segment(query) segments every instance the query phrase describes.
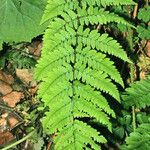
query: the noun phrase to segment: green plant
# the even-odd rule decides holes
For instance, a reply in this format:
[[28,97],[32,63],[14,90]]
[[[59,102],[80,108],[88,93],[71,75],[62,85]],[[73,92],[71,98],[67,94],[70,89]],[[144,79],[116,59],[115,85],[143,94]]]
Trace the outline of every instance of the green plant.
[[6,68],[5,67],[8,63],[13,69],[20,68],[20,69],[25,68],[33,68],[35,66],[36,62],[35,57],[34,59],[33,55],[29,54],[29,51],[28,53],[27,48],[25,48],[24,44],[15,44],[10,48],[6,48],[6,50],[1,51],[2,55],[1,53],[0,60],[0,69]]
[[23,51],[21,51],[13,49],[12,51],[7,54],[9,55],[6,55],[6,59],[11,63],[14,68],[32,68],[34,65],[35,67],[36,61],[33,57],[33,56]]
[[135,82],[136,83],[131,84],[131,87],[127,88],[125,93],[122,94],[123,104],[123,105],[127,110],[130,107],[134,106],[138,109],[144,109],[145,107],[149,107],[150,105],[150,75],[147,79]]
[[44,131],[48,134],[55,134],[54,142],[55,144],[55,149],[61,150],[62,149],[83,149],[81,148],[90,149],[100,149],[99,143],[105,143],[106,139],[93,127],[89,123],[87,120],[95,120],[105,126],[111,131],[111,123],[109,119],[110,116],[115,117],[115,113],[110,107],[107,100],[108,95],[110,95],[112,100],[115,99],[120,102],[119,92],[114,82],[115,82],[123,86],[123,82],[112,60],[109,59],[110,55],[120,58],[125,61],[130,62],[119,43],[107,34],[106,33],[100,34],[96,29],[98,24],[101,25],[107,24],[112,22],[124,24],[133,27],[128,22],[114,13],[106,11],[107,6],[116,5],[123,5],[134,4],[131,0],[124,1],[122,0],[111,1],[101,0],[66,0],[49,0],[41,23],[50,20],[50,23],[44,35],[44,45],[41,58],[35,72],[36,79],[42,82],[39,88],[38,94],[44,103],[44,108],[48,108],[48,110],[45,114],[45,116],[42,120]]
[[[126,88],[126,90],[123,94],[122,92],[122,104],[123,108],[122,112],[122,116],[118,116],[117,119],[117,123],[115,124],[114,125],[113,131],[115,135],[121,139],[125,138],[126,136],[132,132],[133,132],[133,122],[135,127],[135,128],[140,124],[146,123],[150,123],[150,119],[149,110],[148,111],[150,104],[150,77],[147,77],[149,78],[139,81],[137,81],[131,84],[130,87]],[[132,108],[132,107],[134,106],[135,107],[134,114]],[[131,116],[131,110],[133,114]]]
[[[132,120],[133,130],[135,130],[137,126],[137,124],[146,123],[150,121],[150,119],[149,112],[145,109],[148,108],[149,108],[150,104],[150,93],[149,95],[150,89],[150,75],[147,79],[139,81],[135,81],[137,82],[131,84],[131,87],[127,88],[125,93],[122,96],[123,101],[123,105],[126,110],[130,112],[132,107]],[[134,106],[134,110],[133,108]]]
[[[122,111],[122,117],[118,116],[117,122],[115,126],[115,124],[113,124],[114,126],[113,131],[115,136],[123,142],[123,139],[127,138],[126,141],[126,145],[123,145],[122,149],[125,150],[131,150],[135,149],[144,150],[148,150],[150,146],[150,143],[148,143],[150,136],[149,138],[150,120],[149,110],[150,102],[150,78],[148,75],[148,78],[140,81],[137,81],[131,84],[122,95],[122,105],[124,108]],[[132,109],[134,106],[134,110]],[[132,116],[131,114],[132,111]]]
[[0,34],[1,32],[0,41],[0,47],[1,47],[3,42],[16,42],[29,41],[34,37],[42,33],[46,29],[47,25],[47,23],[44,24],[40,26],[40,21],[43,14],[43,11],[45,7],[46,3],[47,0],[1,0],[0,3],[0,21],[1,19],[0,28]]
[[126,146],[125,144],[122,148],[122,150],[149,150],[150,146],[150,123],[144,123],[146,124],[142,124],[134,131],[136,132],[132,132],[128,138],[126,140]]
[[147,14],[150,14],[150,6],[146,6],[146,7],[140,9],[138,14],[138,18],[141,22],[140,25],[137,26],[137,31],[139,35],[140,38],[142,39],[149,40],[150,38],[150,25],[148,25],[148,24],[150,20],[150,15]]

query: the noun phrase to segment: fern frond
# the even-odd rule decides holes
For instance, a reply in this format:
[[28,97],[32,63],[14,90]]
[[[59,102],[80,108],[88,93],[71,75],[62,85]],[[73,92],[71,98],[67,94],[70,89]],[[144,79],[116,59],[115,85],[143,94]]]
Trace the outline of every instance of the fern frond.
[[[98,1],[93,1],[93,5],[89,6],[90,0],[83,0],[79,1],[73,0],[65,0],[59,1],[49,0],[42,22],[51,19],[51,23],[45,33],[44,38],[44,46],[42,52],[42,56],[36,68],[35,75],[37,80],[42,81],[39,88],[38,95],[44,103],[44,107],[49,108],[42,121],[45,132],[49,134],[55,133],[56,137],[54,139],[55,149],[62,150],[92,149],[96,150],[100,149],[99,143],[103,143],[106,142],[105,138],[95,129],[88,124],[85,120],[86,117],[90,120],[95,120],[107,128],[111,132],[111,124],[109,120],[110,116],[115,117],[114,111],[110,108],[106,98],[104,95],[108,95],[119,102],[120,100],[119,92],[116,85],[111,81],[113,80],[123,86],[123,82],[120,75],[113,62],[109,58],[108,53],[123,60],[130,62],[121,46],[112,38],[105,34],[100,35],[96,30],[91,30],[88,25],[102,24],[106,24],[111,22],[122,23],[125,25],[130,25],[127,21],[113,13],[104,10]],[[119,0],[118,4],[122,2]]]
[[150,146],[150,124],[148,123],[144,123],[140,125],[139,126],[135,131],[136,132],[132,132],[128,138],[126,140],[126,145],[122,147],[122,150],[149,150]]
[[140,109],[142,108],[149,107],[150,105],[150,75],[147,79],[135,82],[136,83],[131,84],[131,87],[127,88],[125,93],[123,93],[122,97],[124,105],[128,108],[128,107],[135,106]]

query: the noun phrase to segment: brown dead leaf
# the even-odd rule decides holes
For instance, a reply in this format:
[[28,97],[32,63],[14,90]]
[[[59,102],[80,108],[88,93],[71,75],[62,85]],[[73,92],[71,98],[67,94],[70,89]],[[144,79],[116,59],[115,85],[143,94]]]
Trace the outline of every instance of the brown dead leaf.
[[38,90],[38,86],[34,86],[36,87],[33,87],[28,90],[31,95],[34,96],[32,95],[36,94],[37,90]]
[[35,41],[33,42],[27,47],[28,49],[30,54],[34,54],[35,50],[41,42],[39,41]]
[[8,128],[7,120],[8,114],[8,112],[7,114],[6,112],[2,114],[0,120],[0,132],[3,132],[7,130]]
[[14,91],[10,93],[4,96],[3,95],[3,99],[2,97],[3,101],[5,101],[8,105],[10,107],[15,107],[17,103],[21,100],[21,98],[25,97],[24,96],[22,92],[18,92]]
[[13,84],[14,82],[14,77],[13,79],[12,75],[9,75],[4,72],[1,70],[0,71],[0,80],[1,80],[9,84]]
[[10,130],[11,130],[20,122],[14,117],[9,117],[9,120],[8,121]]
[[37,57],[40,57],[41,53],[41,48],[42,50],[43,45],[41,41],[36,41],[32,43],[30,43],[32,44],[28,46],[29,53],[32,54]]
[[27,84],[28,84],[32,81],[34,80],[33,77],[33,72],[31,70],[27,69],[16,69],[16,74],[18,77],[18,79],[19,77],[21,81]]
[[0,121],[0,132],[3,132],[7,130],[7,120],[5,118],[1,118]]
[[139,77],[140,75],[140,79],[146,79],[146,73],[142,71],[141,70]]
[[41,48],[42,50],[43,45],[44,44],[40,43],[35,50],[34,55],[34,56],[39,57],[40,57],[41,53]]
[[15,139],[15,138],[12,133],[11,134],[8,130],[7,132],[0,132],[0,145],[2,145],[6,144],[11,141]]
[[150,42],[149,40],[146,46],[147,54],[150,58]]
[[0,81],[0,93],[3,95],[5,95],[11,92],[12,92],[12,90],[11,86],[7,83],[1,80]]
[[3,118],[7,118],[9,114],[6,112],[5,112],[0,116]]

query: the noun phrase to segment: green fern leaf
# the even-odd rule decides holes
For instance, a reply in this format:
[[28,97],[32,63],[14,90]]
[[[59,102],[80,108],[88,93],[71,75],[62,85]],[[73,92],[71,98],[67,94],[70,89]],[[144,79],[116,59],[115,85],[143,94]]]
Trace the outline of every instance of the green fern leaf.
[[135,82],[136,83],[131,84],[131,87],[127,88],[125,94],[124,92],[122,96],[123,102],[125,107],[128,108],[132,106],[136,106],[136,108],[143,109],[141,108],[149,107],[150,105],[150,77],[147,78],[147,79]]
[[125,144],[122,148],[122,150],[149,150],[150,146],[150,124],[148,123],[144,123],[140,125],[135,131],[136,132],[132,132],[128,138],[126,140],[126,146]]
[[[87,33],[89,34],[85,33],[83,34],[88,36],[85,36],[81,37],[81,41],[83,41],[84,45],[87,46],[91,46],[92,48],[96,48],[101,51],[115,56],[121,58],[123,60],[131,63],[131,62],[127,57],[125,53],[119,43],[117,43],[117,41],[110,37],[108,37],[108,34],[102,34],[100,37],[99,34],[96,30],[92,30],[94,31]],[[86,32],[88,31],[83,31]]]
[[146,6],[146,7],[140,9],[138,15],[138,19],[139,19],[145,22],[149,22],[150,20],[150,16],[146,14],[149,14],[150,12],[150,6]]
[[[105,34],[100,35],[96,30],[92,30],[88,25],[105,24],[113,22],[131,26],[127,21],[115,14],[111,13],[100,7],[104,1],[93,1],[92,5],[88,5],[92,2],[89,0],[83,0],[79,1],[73,0],[65,0],[59,1],[49,0],[43,18],[42,23],[50,19],[51,21],[44,35],[44,46],[42,52],[42,56],[38,63],[35,73],[36,80],[42,81],[39,88],[38,95],[44,103],[44,107],[49,108],[42,120],[44,130],[47,134],[51,134],[55,133],[54,144],[55,142],[55,149],[61,150],[92,149],[96,150],[100,149],[99,143],[105,143],[106,139],[94,128],[89,125],[85,120],[86,117],[90,120],[95,120],[104,126],[110,131],[112,130],[110,121],[109,120],[110,116],[115,117],[115,113],[110,107],[105,96],[103,95],[108,95],[120,102],[120,97],[119,92],[116,86],[112,81],[112,80],[123,86],[123,82],[118,71],[110,59],[108,54],[112,55],[128,62],[130,62],[121,46],[117,41]],[[127,4],[131,2],[130,0],[126,3],[120,0],[116,5],[121,4]],[[108,4],[106,1],[105,5],[109,5],[113,2],[111,0]]]
[[27,53],[23,50],[20,50],[14,49],[12,50],[7,52],[5,56],[6,58],[9,62],[10,63],[12,64],[13,68],[22,68],[20,69],[25,68],[30,68],[35,66],[36,62],[36,61],[33,57],[33,56]]
[[[89,6],[97,4],[98,5],[106,6],[115,5],[131,5],[136,4],[131,0],[125,0],[127,1],[121,0],[114,0],[116,1],[112,0],[90,0],[86,1],[86,2]],[[83,3],[85,3],[84,0]]]
[[110,115],[113,115],[111,116],[115,117],[115,114],[111,108],[110,108],[108,103],[106,99],[104,99],[106,98],[102,96],[101,93],[97,92],[99,91],[95,91],[90,87],[92,86],[86,85],[86,86],[82,84],[79,82],[77,82],[76,89],[77,96],[81,96],[79,97],[86,99],[88,101],[89,101],[95,105],[100,109],[102,109],[107,113]]

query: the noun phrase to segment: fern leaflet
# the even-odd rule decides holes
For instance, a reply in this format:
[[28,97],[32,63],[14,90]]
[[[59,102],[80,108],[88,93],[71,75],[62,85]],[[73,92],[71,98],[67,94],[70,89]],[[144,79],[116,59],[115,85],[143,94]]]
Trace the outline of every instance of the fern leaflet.
[[122,150],[149,150],[150,146],[150,124],[148,123],[144,123],[140,125],[135,131],[136,132],[132,132],[128,138],[126,140],[126,146],[125,144],[122,148]]
[[136,106],[136,108],[143,109],[141,108],[149,107],[150,105],[150,75],[148,78],[144,80],[138,81],[132,84],[131,87],[127,88],[125,93],[122,96],[123,102],[125,107],[127,107],[127,108],[132,106]]

